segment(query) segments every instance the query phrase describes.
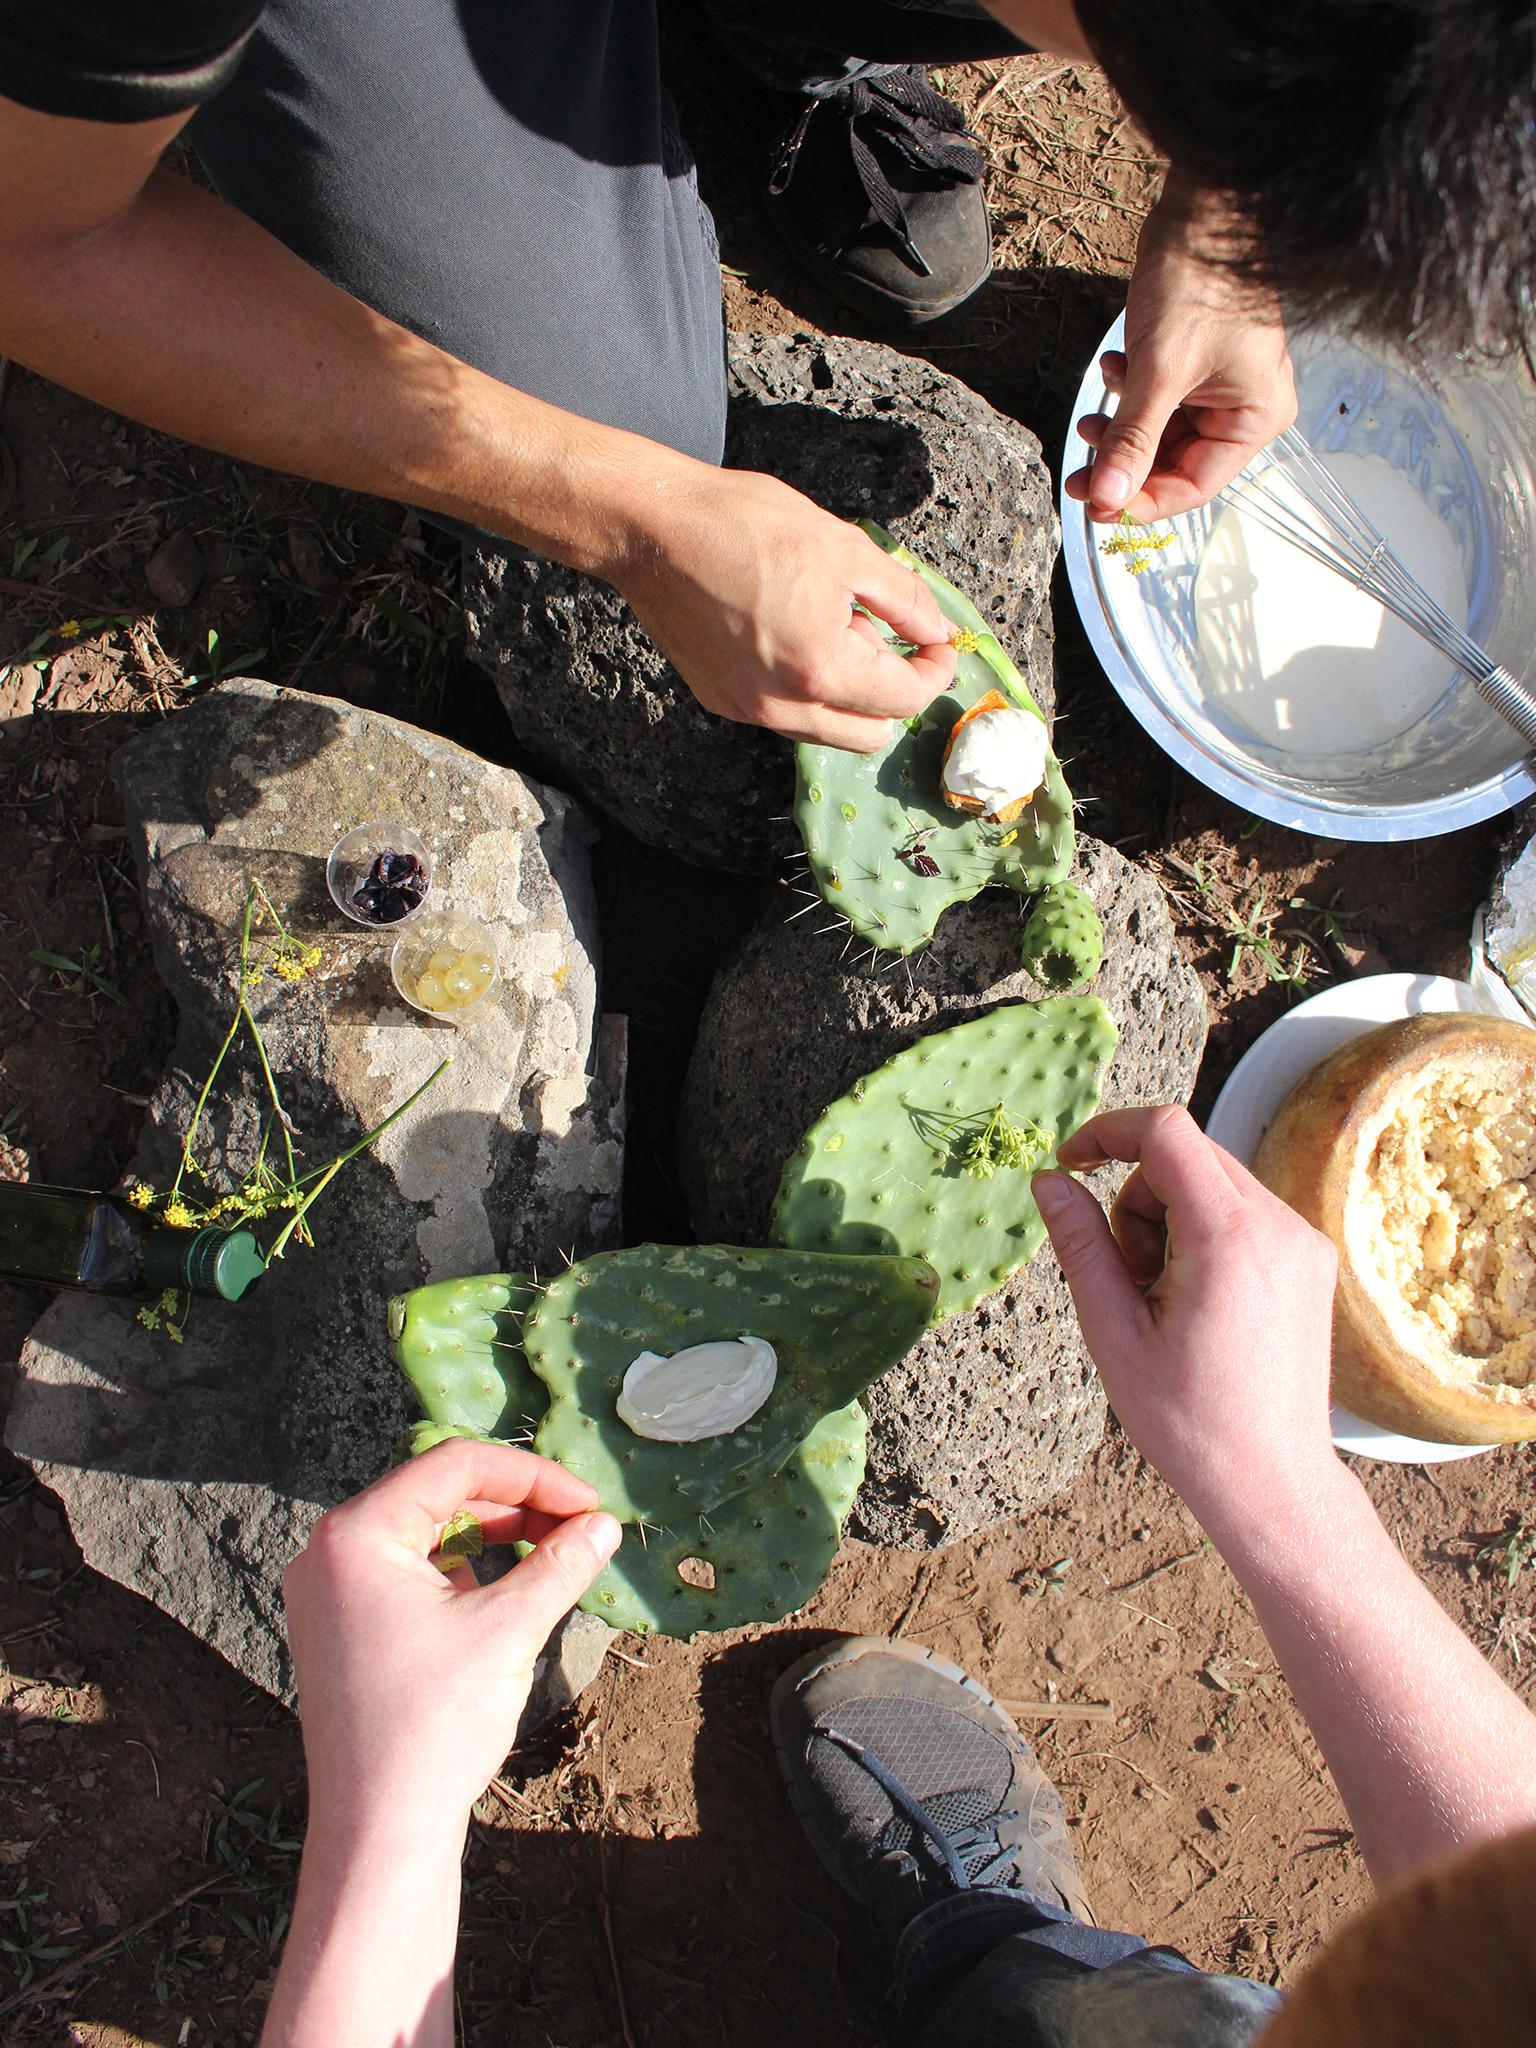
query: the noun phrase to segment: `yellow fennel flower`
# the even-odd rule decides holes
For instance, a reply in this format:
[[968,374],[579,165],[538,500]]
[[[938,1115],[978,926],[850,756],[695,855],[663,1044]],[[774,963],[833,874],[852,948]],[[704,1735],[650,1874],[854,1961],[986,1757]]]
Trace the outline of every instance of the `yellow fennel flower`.
[[179,1199],[173,1199],[166,1205],[163,1215],[163,1221],[172,1228],[185,1229],[193,1227],[194,1219],[191,1209]]
[[154,1199],[154,1190],[145,1183],[137,1182],[129,1191],[127,1199],[134,1208],[145,1210],[152,1206]]
[[951,643],[958,654],[975,653],[980,647],[980,636],[972,629],[958,626],[951,635]]

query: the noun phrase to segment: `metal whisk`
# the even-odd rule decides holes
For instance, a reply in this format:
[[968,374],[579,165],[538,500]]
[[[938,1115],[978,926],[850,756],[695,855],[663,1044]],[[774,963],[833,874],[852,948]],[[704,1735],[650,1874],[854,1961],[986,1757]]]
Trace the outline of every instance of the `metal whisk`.
[[1283,431],[1257,461],[1245,470],[1232,491],[1255,520],[1318,562],[1340,574],[1401,619],[1466,673],[1480,697],[1512,726],[1530,752],[1536,755],[1536,693],[1516,679],[1453,621],[1408,570],[1368,517],[1339,485],[1304,435],[1294,428]]

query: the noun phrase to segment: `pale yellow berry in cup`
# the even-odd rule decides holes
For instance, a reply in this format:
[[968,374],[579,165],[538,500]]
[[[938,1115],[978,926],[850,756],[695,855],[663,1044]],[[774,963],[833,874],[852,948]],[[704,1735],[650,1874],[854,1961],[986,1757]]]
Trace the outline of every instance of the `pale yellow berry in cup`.
[[418,1003],[429,1010],[435,1011],[443,1009],[448,1001],[442,978],[429,968],[418,977],[416,985],[416,996]]
[[494,962],[488,954],[482,951],[469,951],[464,956],[464,964],[467,970],[474,978],[477,993],[486,990],[493,979],[495,971]]
[[446,948],[435,951],[430,957],[425,970],[440,977],[448,974],[456,964],[459,956],[455,950]]
[[473,1000],[482,990],[460,959],[460,963],[444,977],[444,986],[450,1000],[457,1006]]

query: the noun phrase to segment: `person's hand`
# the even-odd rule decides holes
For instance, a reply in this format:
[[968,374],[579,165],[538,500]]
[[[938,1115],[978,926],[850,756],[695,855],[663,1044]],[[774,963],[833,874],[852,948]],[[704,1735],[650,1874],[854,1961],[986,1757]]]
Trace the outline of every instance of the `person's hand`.
[[[889,556],[855,526],[836,518],[773,477],[692,463],[668,468],[640,516],[640,530],[651,537],[614,578],[645,630],[708,711],[798,739],[858,752],[873,752],[889,740],[892,720],[917,715],[953,681],[955,658],[947,623],[921,577]],[[906,658],[894,652],[856,605],[865,606],[917,650]]]
[[1107,386],[1119,396],[1115,415],[1094,414],[1078,422],[1079,432],[1096,450],[1093,462],[1067,479],[1066,494],[1086,503],[1091,519],[1116,521],[1123,512],[1142,525],[1173,517],[1212,500],[1296,415],[1295,387],[1279,307],[1228,279],[1199,249],[1221,233],[1172,184],[1144,229],[1126,310],[1126,347],[1100,359]]
[[[1332,1245],[1202,1132],[1183,1107],[1162,1107],[1108,1112],[1092,1119],[1059,1148],[1060,1172],[1046,1171],[1034,1179],[1035,1195],[1111,1404],[1131,1440],[1181,1495],[1218,1542],[1235,1517],[1264,1515],[1271,1501],[1303,1497],[1334,1464],[1328,1421],[1332,1297],[1337,1260]],[[1107,1219],[1093,1195],[1069,1175],[1113,1161],[1136,1162]]]
[[[510,1750],[539,1649],[618,1546],[621,1528],[610,1515],[595,1513],[596,1493],[557,1465],[517,1448],[454,1439],[410,1461],[321,1518],[283,1581],[310,1784],[311,1824],[386,1816],[402,1838],[461,1833],[471,1808]],[[466,1566],[447,1577],[428,1561],[444,1524],[464,1506],[479,1516],[488,1545],[531,1540],[537,1547],[507,1575],[481,1589]]]

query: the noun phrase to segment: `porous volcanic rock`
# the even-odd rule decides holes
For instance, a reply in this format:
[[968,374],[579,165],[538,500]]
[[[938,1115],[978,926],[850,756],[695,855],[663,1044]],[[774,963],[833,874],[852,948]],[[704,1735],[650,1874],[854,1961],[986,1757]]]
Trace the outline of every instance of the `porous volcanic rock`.
[[[1053,707],[1049,581],[1059,538],[1049,479],[1036,436],[934,366],[869,341],[733,335],[726,465],[774,474],[842,518],[873,517],[967,593],[994,625],[1048,717]],[[775,735],[704,712],[613,588],[550,561],[470,551],[465,555],[465,604],[469,656],[493,676],[517,737],[533,762],[641,838],[699,864],[750,873],[771,866],[792,848],[793,749]]]
[[[823,1108],[887,1058],[921,1037],[1006,1003],[1045,994],[1018,965],[1025,899],[991,890],[946,914],[927,952],[877,973],[840,961],[837,934],[807,942],[807,921],[785,924],[779,912],[766,917],[719,972],[705,1010],[687,1082],[678,1153],[694,1226],[701,1239],[762,1243],[783,1164]],[[1100,1438],[1106,1405],[1055,1260],[1047,1248],[995,1295],[935,1328],[865,1396],[870,1416],[869,1470],[851,1526],[870,1541],[906,1548],[937,1547],[1030,1512],[1069,1485]],[[1118,1022],[1121,1040],[1102,1096],[1105,1107],[1165,1102],[1189,1095],[1204,1045],[1207,1017],[1198,979],[1180,956],[1164,899],[1154,878],[1107,846],[1085,839],[1074,871],[1093,896],[1106,928],[1105,962],[1093,986]],[[1120,1177],[1108,1169],[1089,1179],[1106,1200]]]
[[[155,1601],[272,1693],[292,1695],[279,1582],[318,1513],[384,1471],[415,1406],[390,1357],[384,1309],[388,1295],[430,1279],[555,1261],[562,1250],[600,1248],[616,1240],[621,1161],[622,1031],[595,1032],[596,960],[584,817],[568,799],[416,728],[331,700],[237,679],[125,746],[116,762],[160,974],[179,1009],[177,1043],[151,1104],[131,1174],[166,1188],[200,1087],[232,1013],[233,974],[248,877],[259,881],[292,931],[323,948],[315,974],[293,987],[269,971],[252,996],[305,1165],[321,1164],[382,1119],[451,1051],[454,1064],[412,1110],[340,1174],[312,1211],[315,1249],[292,1248],[240,1304],[195,1301],[181,1345],[140,1325],[132,1301],[64,1294],[38,1322],[26,1346],[7,1441],[62,1498],[88,1564]],[[344,922],[325,893],[326,852],[342,831],[380,815],[413,821],[436,850],[435,896],[490,920],[500,931],[504,987],[461,1029],[421,1018],[402,1003],[389,981],[390,935]],[[207,1129],[221,1161],[243,1172],[260,1133],[261,1079],[243,1045],[214,1086]],[[565,1705],[589,1630],[582,1622],[546,1672],[548,1703]]]

